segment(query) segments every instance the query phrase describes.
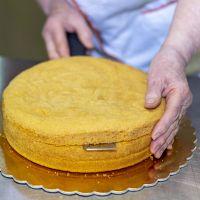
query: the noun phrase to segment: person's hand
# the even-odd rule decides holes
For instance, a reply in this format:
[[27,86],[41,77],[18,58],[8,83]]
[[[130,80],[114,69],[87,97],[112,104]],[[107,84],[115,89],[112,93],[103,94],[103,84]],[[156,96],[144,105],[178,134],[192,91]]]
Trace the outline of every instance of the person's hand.
[[166,106],[164,114],[154,128],[152,134],[152,141],[150,147],[151,152],[153,153],[156,158],[160,158],[162,154],[166,148],[171,149],[173,142],[175,136],[179,128],[179,123],[186,110],[192,102],[192,95],[189,88],[185,73],[185,63],[183,58],[175,50],[168,48],[170,49],[163,49],[156,55],[151,64],[148,77],[148,88],[145,100],[145,107],[150,109],[158,106],[160,102],[162,97],[166,97]]
[[66,32],[76,32],[76,35],[77,33],[79,39],[85,47],[89,49],[92,48],[92,33],[86,21],[82,15],[75,9],[70,6],[65,2],[64,4],[60,5],[56,4],[57,1],[55,1],[55,6],[52,6],[52,9],[48,16],[45,24],[43,30],[42,35],[44,39],[49,58],[51,59],[55,59],[60,57],[69,56],[69,49],[68,42],[66,36]]

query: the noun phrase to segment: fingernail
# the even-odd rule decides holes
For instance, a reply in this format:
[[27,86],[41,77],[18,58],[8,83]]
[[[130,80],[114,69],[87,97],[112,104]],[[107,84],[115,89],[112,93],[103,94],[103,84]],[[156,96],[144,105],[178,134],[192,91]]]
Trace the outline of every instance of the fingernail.
[[155,102],[155,98],[148,98],[147,101],[148,104],[153,104]]
[[94,48],[93,47],[93,44],[91,43],[86,44],[89,46],[86,46],[90,49]]
[[156,153],[156,158],[158,158],[158,159],[162,156],[163,150],[161,150]]
[[89,48],[93,48],[93,43],[89,37],[87,40],[87,47]]
[[155,140],[159,137],[160,133],[157,132],[152,134],[152,139]]
[[158,153],[154,155],[156,159],[159,159],[160,157],[159,153]]

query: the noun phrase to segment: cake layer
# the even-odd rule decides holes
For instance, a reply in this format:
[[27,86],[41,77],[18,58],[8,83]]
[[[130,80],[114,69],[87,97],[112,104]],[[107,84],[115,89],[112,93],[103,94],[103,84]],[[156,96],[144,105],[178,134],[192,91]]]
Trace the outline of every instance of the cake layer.
[[36,141],[28,137],[23,137],[25,136],[11,127],[5,124],[5,130],[7,134],[7,139],[11,146],[20,154],[26,158],[36,163],[50,168],[73,172],[95,172],[108,171],[112,170],[119,169],[130,166],[139,162],[145,159],[150,156],[149,145],[151,139],[149,135],[146,135],[130,141],[126,142],[122,142],[116,143],[117,151],[95,151],[89,152],[84,150],[83,146],[77,145],[72,146],[68,145],[64,146],[57,146]]
[[150,137],[153,127],[157,121],[151,121],[148,125],[148,126],[129,131],[126,130],[122,131],[116,131],[112,130],[104,132],[100,132],[88,134],[87,133],[78,135],[76,134],[75,136],[66,134],[64,137],[44,137],[44,135],[40,134],[40,131],[36,132],[32,130],[22,128],[21,126],[12,121],[4,115],[4,131],[7,135],[10,134],[7,130],[6,126],[14,132],[19,133],[19,135],[16,134],[17,138],[23,137],[24,138],[28,138],[33,141],[36,141],[41,143],[45,143],[51,145],[61,146],[70,145],[75,145],[94,144],[109,143],[125,141],[126,142],[137,139],[137,138],[146,136]]
[[67,58],[46,62],[38,65],[22,73],[13,80],[6,89],[3,96],[3,111],[4,119],[12,122],[18,129],[28,133],[27,137],[31,137],[41,142],[58,145],[79,145],[87,143],[95,143],[93,144],[126,141],[134,139],[143,135],[150,134],[154,125],[159,119],[164,109],[164,102],[156,109],[148,110],[144,108],[144,101],[147,84],[146,78],[146,74],[138,70],[123,64],[108,60],[86,57],[74,57],[72,58]]

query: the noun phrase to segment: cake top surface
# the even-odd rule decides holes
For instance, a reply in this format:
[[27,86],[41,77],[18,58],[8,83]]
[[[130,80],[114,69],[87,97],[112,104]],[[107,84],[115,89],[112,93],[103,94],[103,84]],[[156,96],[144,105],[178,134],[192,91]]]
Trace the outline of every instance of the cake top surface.
[[144,109],[144,102],[147,85],[147,75],[143,72],[123,64],[101,58],[83,57],[80,56],[60,59],[46,62],[37,65],[19,74],[9,85],[4,92],[3,99],[3,104],[4,116],[18,127],[29,130],[33,130],[33,133],[51,137],[57,137],[67,135],[72,135],[89,133],[89,134],[105,132],[119,132],[128,131],[146,126],[151,121],[157,121],[163,112],[163,102],[158,108],[151,110]]

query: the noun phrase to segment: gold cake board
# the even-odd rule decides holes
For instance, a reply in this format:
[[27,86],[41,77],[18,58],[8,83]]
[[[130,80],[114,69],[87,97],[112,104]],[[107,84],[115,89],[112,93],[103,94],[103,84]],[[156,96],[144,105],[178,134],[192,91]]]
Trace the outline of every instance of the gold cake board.
[[78,194],[76,195],[87,196],[96,195],[103,196],[111,194],[122,194],[131,191],[137,191],[147,187],[154,186],[158,182],[167,180],[170,176],[178,173],[181,168],[187,165],[187,161],[191,158],[196,146],[196,140],[195,131],[188,119],[183,119],[180,129],[175,139],[173,150],[165,152],[162,158],[152,160],[150,158],[134,166],[119,170],[109,172],[84,174],[85,173],[73,173],[55,170],[40,166],[26,159],[13,150],[3,135],[0,136],[0,169],[1,173],[4,177],[11,178],[16,182],[20,184],[25,184],[34,189],[42,189],[48,192],[59,192],[68,195]]

